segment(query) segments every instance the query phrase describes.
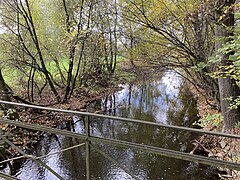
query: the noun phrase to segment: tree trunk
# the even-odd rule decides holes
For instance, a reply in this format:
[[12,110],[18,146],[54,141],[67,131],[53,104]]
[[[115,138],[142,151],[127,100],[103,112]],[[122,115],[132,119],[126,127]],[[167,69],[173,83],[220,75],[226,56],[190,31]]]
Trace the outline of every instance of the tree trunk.
[[[0,100],[9,101],[10,101],[10,96],[9,98],[8,90],[5,83],[1,72],[1,67],[0,69]],[[0,104],[0,109],[5,109],[6,107]]]
[[[219,77],[218,80],[220,99],[222,114],[224,118],[224,132],[229,132],[234,128],[235,124],[239,121],[240,117],[240,107],[236,110],[231,110],[229,107],[231,102],[228,98],[236,99],[239,95],[240,97],[240,89],[236,84],[234,80],[229,76],[224,75],[224,73],[225,69],[223,68],[219,70],[222,72],[223,76]],[[217,42],[216,43],[216,50],[220,49],[223,45],[225,43],[230,41],[233,36],[234,18],[234,10],[233,5],[235,4],[235,0],[218,0],[216,4],[217,6],[216,20],[218,21],[216,33]],[[223,66],[227,66],[232,64],[232,62],[228,60],[230,55],[231,54],[227,53],[221,55],[221,62],[219,63],[219,67]]]
[[[70,100],[71,95],[70,95],[74,88],[73,81],[74,81],[73,77],[73,73],[75,57],[78,43],[79,43],[79,37],[83,26],[82,21],[83,16],[84,6],[85,1],[83,0],[81,1],[81,5],[79,13],[79,18],[77,26],[77,33],[75,37],[71,41],[69,52],[69,63],[67,81],[66,88],[64,98],[63,97],[63,102],[68,102],[69,98]],[[71,25],[69,17],[69,13],[66,6],[66,2],[67,1],[63,0],[64,7],[66,18],[66,28],[68,33],[71,33],[70,28]]]
[[240,95],[239,91],[239,87],[235,84],[234,80],[233,80],[229,77],[220,77],[219,79],[218,77],[218,82],[219,86],[220,94],[221,107],[222,113],[224,117],[224,131],[226,132],[231,131],[234,127],[237,121],[239,121],[240,111],[239,107],[237,110],[230,110],[229,108],[231,101],[226,98],[232,97],[234,99],[238,96]]

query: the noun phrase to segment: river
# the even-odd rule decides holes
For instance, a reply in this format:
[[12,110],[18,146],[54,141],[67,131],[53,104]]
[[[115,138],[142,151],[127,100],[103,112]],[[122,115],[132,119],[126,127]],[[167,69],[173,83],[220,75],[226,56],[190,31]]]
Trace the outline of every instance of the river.
[[[198,119],[196,105],[196,101],[191,94],[182,78],[175,71],[168,71],[160,73],[155,77],[132,84],[122,85],[122,90],[110,96],[91,104],[88,110],[101,110],[105,114],[167,124],[183,126],[190,126],[194,121]],[[191,180],[212,179],[210,180],[219,179],[214,168],[196,163],[164,157],[129,148],[118,147],[113,145],[107,145],[102,143],[94,146],[96,146],[112,158],[122,165],[126,166],[137,178],[143,180],[147,179],[152,180],[164,179],[169,180],[180,180],[187,179]],[[198,135],[187,132],[181,132],[162,128],[110,120],[108,119],[102,120],[96,119],[92,119],[91,128],[91,134],[97,136],[117,139],[155,146],[185,152],[190,152],[193,148],[192,142]],[[86,179],[85,170],[85,148],[82,147],[67,151],[47,157],[43,161],[61,175],[64,179],[71,180],[77,180]],[[91,179],[116,180],[126,180],[131,179],[131,176],[118,166],[104,157],[92,148],[90,164]],[[52,180],[57,178],[44,168],[31,160],[27,160],[23,162],[12,164],[17,168],[16,175],[17,177],[24,180]],[[56,136],[45,134],[43,139],[33,151],[33,155],[41,155],[56,152],[64,148],[80,143],[82,141],[62,136]],[[84,124],[81,117],[72,117],[74,124],[71,129],[80,133],[84,133]]]

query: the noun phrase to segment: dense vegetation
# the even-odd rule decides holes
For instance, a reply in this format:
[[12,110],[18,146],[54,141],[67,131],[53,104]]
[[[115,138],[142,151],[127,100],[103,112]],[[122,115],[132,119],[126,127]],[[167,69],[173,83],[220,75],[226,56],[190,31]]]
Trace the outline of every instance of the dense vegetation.
[[240,119],[239,104],[240,99],[239,68],[239,36],[239,27],[237,23],[239,15],[239,6],[236,0],[125,0],[73,0],[69,1],[63,0],[1,0],[0,5],[0,12],[1,16],[0,23],[0,63],[0,83],[1,99],[6,100],[14,99],[28,103],[41,103],[42,95],[47,93],[54,97],[54,101],[58,103],[66,103],[80,90],[84,88],[91,89],[96,86],[107,87],[116,75],[116,68],[119,60],[129,61],[134,68],[136,61],[142,64],[157,68],[181,69],[182,75],[197,88],[205,89],[207,99],[214,99],[217,103],[211,105],[217,108],[221,107],[224,118],[224,131],[230,131]]

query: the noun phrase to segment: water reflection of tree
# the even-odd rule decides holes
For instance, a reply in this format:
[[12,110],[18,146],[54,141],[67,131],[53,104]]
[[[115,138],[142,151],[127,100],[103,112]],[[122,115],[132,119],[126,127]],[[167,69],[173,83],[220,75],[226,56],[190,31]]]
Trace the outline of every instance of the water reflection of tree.
[[[59,158],[60,163],[62,172],[64,172],[64,177],[66,178],[75,180],[80,179],[85,179],[85,148],[83,147],[79,147],[71,150],[65,151],[61,154],[61,158]],[[65,137],[62,141],[62,148],[65,148],[73,146],[77,144],[81,144],[82,143],[81,140],[78,139]]]
[[[187,90],[186,88],[176,87],[180,89],[180,94],[169,94],[167,91],[167,86],[162,85],[160,81],[149,81],[137,86],[135,85],[129,85],[125,95],[124,93],[125,99],[120,100],[121,107],[117,107],[119,102],[117,96],[108,97],[99,104],[105,110],[106,114],[123,117],[127,117],[149,121],[155,121],[156,115],[158,113],[159,109],[166,113],[166,123],[176,125],[188,125],[191,119],[195,120],[197,113],[195,101]],[[175,150],[186,151],[191,143],[192,135],[186,132],[180,132],[162,128],[159,128],[147,125],[123,122],[106,119],[102,120],[96,119],[92,121],[91,128],[92,134],[98,136],[117,139],[144,144]],[[131,150],[131,158],[129,158],[129,148],[120,148],[113,146],[109,146],[103,144],[99,147],[113,158],[124,164],[128,164],[132,171],[137,175],[140,173],[143,179],[158,179],[161,177],[169,179],[180,179],[175,177],[184,178],[184,175],[179,175],[187,168],[189,164],[188,162],[178,160],[154,155],[135,150]],[[106,171],[112,164],[96,153],[93,156],[95,161],[100,161],[91,165],[97,172],[98,176],[104,178]]]
[[[95,128],[99,130],[102,136],[107,137],[111,134],[113,138],[150,145],[177,150],[186,150],[186,145],[183,143],[187,143],[186,138],[182,139],[182,135],[175,131],[172,131],[168,129],[158,128],[151,126],[132,123],[127,123],[108,120],[104,120],[99,124],[100,120],[96,124]],[[176,169],[178,169],[179,173],[182,171],[181,167],[187,166],[187,161],[185,164],[181,161],[147,154],[147,153],[140,152],[140,156],[138,153],[134,152],[134,158],[132,164],[132,170],[135,172],[141,171],[137,166],[142,165],[145,172],[146,171],[148,179],[155,179],[158,177],[175,177]],[[146,120],[153,121],[155,116],[152,111],[145,111],[145,107],[154,104],[154,93],[150,92],[149,88],[153,90],[155,89],[151,86],[146,85],[141,87],[140,91],[135,91],[130,93],[136,98],[128,98],[128,102],[125,103],[133,105],[130,107],[126,105],[125,108],[117,109],[117,115],[122,116],[126,116],[131,115],[131,117],[138,119],[142,119]],[[125,151],[118,148],[113,149],[111,148],[105,148],[103,146],[101,147],[111,155],[112,155],[114,151],[114,158],[120,159],[125,156]],[[186,110],[183,105],[183,108],[179,111],[177,116],[172,116],[179,119],[176,121],[183,121],[184,116],[183,115]],[[174,122],[175,118],[174,120],[170,120],[171,123],[177,125],[180,123]],[[169,107],[169,115],[171,109]],[[136,103],[137,100],[140,103]],[[187,106],[187,103],[184,104]],[[143,99],[147,98],[147,100]],[[137,107],[134,105],[138,105]]]
[[[191,124],[199,118],[197,116],[198,112],[196,106],[196,101],[193,97],[192,95],[186,87],[187,86],[182,86],[180,95],[179,96],[179,97],[181,101],[181,107],[174,106],[170,106],[167,112],[167,117],[169,124],[180,126],[187,126],[187,127],[191,126]],[[189,132],[179,131],[178,133],[173,135],[174,137],[175,135],[175,139],[181,140],[181,148],[179,149],[185,149],[185,150],[189,149],[192,145],[192,144],[188,142],[188,141],[197,137],[197,135]]]
[[181,99],[181,106],[180,108],[176,107],[179,105],[170,106],[167,112],[167,118],[169,123],[174,125],[185,126],[189,126],[195,121],[199,118],[197,116],[198,112],[196,106],[196,101],[193,97],[191,93],[186,87],[182,87],[181,89],[181,93],[179,95],[180,101]]

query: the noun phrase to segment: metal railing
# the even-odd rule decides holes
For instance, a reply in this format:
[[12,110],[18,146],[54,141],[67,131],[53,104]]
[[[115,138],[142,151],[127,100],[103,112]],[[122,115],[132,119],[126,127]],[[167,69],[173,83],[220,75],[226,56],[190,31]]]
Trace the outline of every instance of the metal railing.
[[[219,160],[212,158],[191,154],[173,150],[156,147],[137,143],[102,137],[98,137],[90,134],[90,129],[91,117],[97,117],[100,121],[104,119],[109,119],[131,123],[137,123],[159,127],[162,127],[182,131],[195,132],[193,133],[212,135],[225,137],[229,138],[240,139],[240,135],[209,131],[179,126],[168,125],[145,121],[133,119],[111,116],[104,115],[85,112],[81,112],[68,110],[58,109],[31,105],[16,103],[12,102],[0,101],[0,104],[3,104],[15,106],[45,110],[53,112],[64,113],[69,115],[73,115],[84,116],[85,128],[85,133],[83,134],[78,133],[39,125],[10,120],[5,118],[0,118],[0,123],[12,125],[24,128],[46,132],[50,133],[84,140],[84,143],[79,144],[74,146],[63,149],[56,153],[60,153],[74,148],[79,147],[85,146],[86,154],[86,179],[89,180],[91,176],[90,171],[90,150],[92,148],[105,157],[121,168],[133,178],[135,179],[139,179],[138,177],[131,173],[131,171],[126,167],[122,165],[95,146],[94,143],[101,143],[113,145],[135,149],[154,154],[178,159],[197,162],[208,165],[232,169],[240,171],[240,164],[226,161]],[[1,138],[8,144],[16,149],[22,156],[16,158],[10,159],[5,160],[0,163],[7,162],[11,161],[18,158],[30,158],[34,161],[38,162],[39,164],[47,169],[59,179],[65,179],[62,177],[50,167],[45,164],[41,161],[41,158],[53,155],[54,154],[49,154],[38,157],[28,155],[23,151],[17,147],[4,136],[0,135]],[[10,179],[17,179],[16,177],[10,176],[6,174],[0,173],[0,177]]]

